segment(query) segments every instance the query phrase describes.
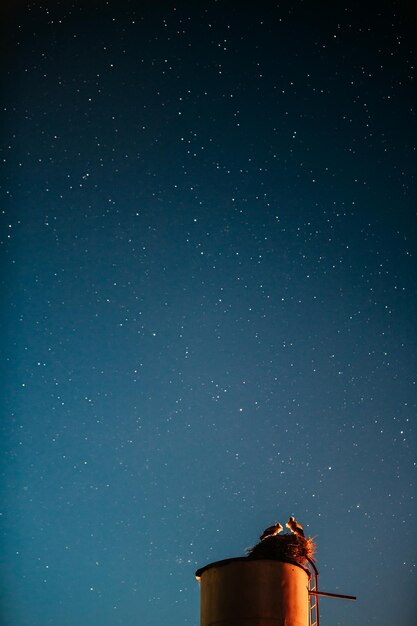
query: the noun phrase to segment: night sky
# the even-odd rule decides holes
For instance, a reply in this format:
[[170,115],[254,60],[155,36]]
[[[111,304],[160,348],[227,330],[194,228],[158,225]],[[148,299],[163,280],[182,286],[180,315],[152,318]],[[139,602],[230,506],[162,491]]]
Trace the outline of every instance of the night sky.
[[164,2],[54,0],[3,3],[1,249],[2,253],[1,354],[2,431],[1,600],[2,626],[199,626],[199,586],[193,572],[209,562],[246,554],[265,527],[294,515],[316,541],[321,590],[359,596],[356,603],[327,599],[321,601],[322,626],[410,626],[416,609],[416,323],[416,155],[414,11],[402,2],[231,2],[224,0]]

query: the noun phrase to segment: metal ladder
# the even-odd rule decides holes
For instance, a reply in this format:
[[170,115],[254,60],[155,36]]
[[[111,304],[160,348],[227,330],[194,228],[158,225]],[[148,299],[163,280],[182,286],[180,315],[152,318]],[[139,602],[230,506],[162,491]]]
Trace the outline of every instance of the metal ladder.
[[356,596],[319,591],[318,588],[318,579],[319,573],[317,568],[313,559],[306,557],[309,563],[309,567],[311,574],[308,586],[309,602],[309,626],[320,626],[319,613],[319,596],[333,598],[356,601]]
[[308,588],[309,594],[309,626],[320,626],[319,613],[319,599],[317,594],[318,590],[318,577],[319,573],[317,568],[315,564],[312,560],[308,559],[310,567],[311,575]]

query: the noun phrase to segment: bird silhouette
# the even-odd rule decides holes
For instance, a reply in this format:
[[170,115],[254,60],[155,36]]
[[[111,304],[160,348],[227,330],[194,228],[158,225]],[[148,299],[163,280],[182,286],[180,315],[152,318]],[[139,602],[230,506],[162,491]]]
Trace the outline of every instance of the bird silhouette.
[[297,522],[293,516],[290,516],[290,517],[287,523],[286,522],[286,527],[290,529],[293,533],[299,536],[304,537],[304,532],[302,526]]
[[265,529],[261,536],[260,535],[260,540],[262,541],[267,538],[270,537],[274,536],[278,534],[283,530],[283,526],[278,522],[272,526]]

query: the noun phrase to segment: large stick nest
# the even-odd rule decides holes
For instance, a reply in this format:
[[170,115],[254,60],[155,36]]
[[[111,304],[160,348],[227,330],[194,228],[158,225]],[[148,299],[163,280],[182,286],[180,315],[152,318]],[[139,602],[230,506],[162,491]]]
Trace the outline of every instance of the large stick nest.
[[316,547],[312,538],[304,537],[293,534],[284,534],[269,537],[260,542],[253,547],[247,550],[247,558],[258,559],[269,559],[292,563],[308,568],[308,564],[309,560],[313,560]]

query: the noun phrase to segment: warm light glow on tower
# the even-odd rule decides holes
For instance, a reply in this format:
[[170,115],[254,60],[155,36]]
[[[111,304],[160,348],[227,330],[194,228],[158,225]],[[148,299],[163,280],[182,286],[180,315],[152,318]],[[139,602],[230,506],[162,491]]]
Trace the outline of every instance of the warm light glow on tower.
[[314,559],[315,544],[313,539],[305,536],[302,526],[291,516],[286,525],[292,532],[281,535],[283,526],[278,522],[266,529],[260,537],[260,541],[247,552],[247,556],[218,561],[207,565],[196,572],[197,579],[201,584],[200,626],[273,626],[319,626],[319,595],[355,601],[356,597],[318,591],[318,570]]
[[236,558],[210,564],[198,571],[196,575],[201,582],[200,626],[211,626],[222,624],[229,626],[298,626],[309,626],[308,577],[307,571],[303,567],[293,564],[280,562],[275,560],[260,559]]

